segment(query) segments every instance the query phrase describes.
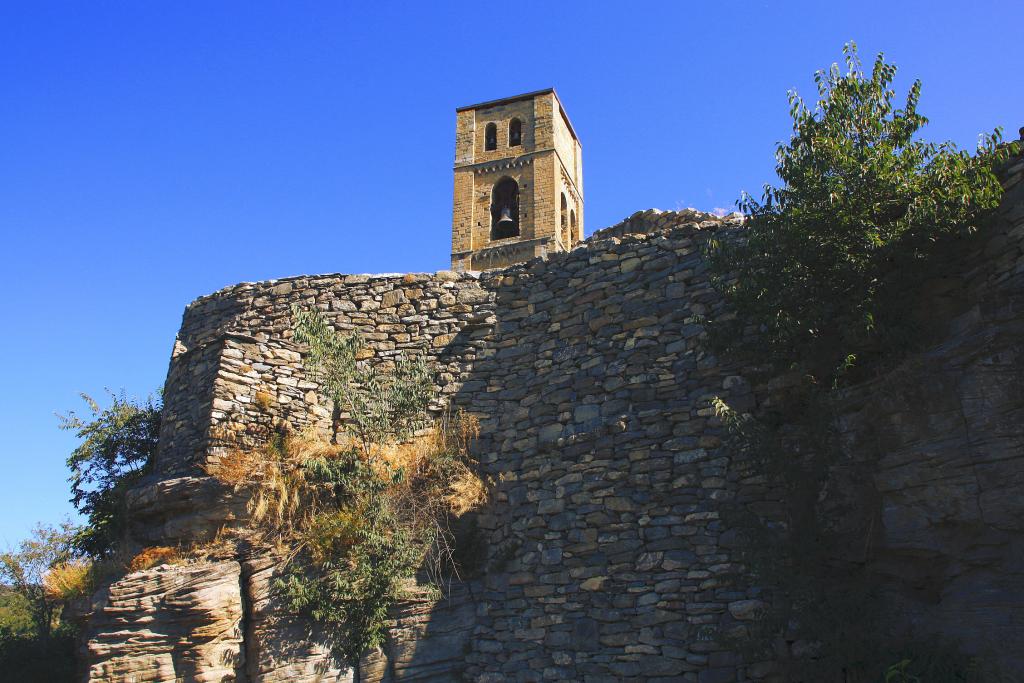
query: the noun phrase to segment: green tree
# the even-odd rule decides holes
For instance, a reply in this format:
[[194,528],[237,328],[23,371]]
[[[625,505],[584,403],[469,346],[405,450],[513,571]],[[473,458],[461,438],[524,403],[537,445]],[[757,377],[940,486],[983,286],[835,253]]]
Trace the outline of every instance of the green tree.
[[87,394],[81,394],[90,411],[90,418],[83,419],[73,412],[60,416],[62,429],[72,431],[82,441],[66,461],[71,473],[70,479],[73,505],[89,519],[75,539],[76,548],[95,558],[109,557],[125,534],[127,521],[126,491],[150,470],[154,461],[161,422],[161,401],[151,396],[144,401],[130,400],[123,394],[110,393],[111,404],[105,409]]
[[[774,373],[798,369],[805,382],[788,388],[756,416],[737,413],[719,399],[715,404],[733,452],[769,478],[780,493],[782,519],[763,519],[740,503],[722,506],[726,524],[746,537],[739,552],[747,571],[771,591],[772,606],[741,640],[754,658],[779,656],[774,646],[780,636],[806,643],[808,655],[778,658],[785,680],[878,681],[885,675],[926,680],[965,680],[974,663],[947,647],[950,657],[939,658],[934,651],[912,653],[908,643],[889,637],[879,621],[886,608],[878,577],[869,570],[874,523],[857,515],[874,484],[869,464],[845,458],[835,422],[835,387],[851,379],[851,368],[878,368],[874,362],[898,357],[925,339],[912,323],[916,291],[962,246],[993,219],[1003,192],[994,171],[1019,145],[1002,145],[999,130],[983,137],[973,155],[948,142],[931,144],[918,136],[927,119],[917,111],[922,85],[916,80],[898,105],[893,84],[897,69],[879,53],[869,73],[863,69],[853,42],[844,47],[846,71],[835,64],[815,75],[818,99],[812,108],[794,91],[789,96],[794,133],[776,152],[779,186],[766,186],[761,202],[745,195],[738,203],[748,217],[746,229],[711,244],[711,271],[728,304],[729,313],[710,323],[713,343],[742,362]],[[934,675],[939,660],[949,677]]]
[[75,555],[73,543],[77,529],[68,521],[56,527],[37,525],[33,530],[31,537],[22,541],[16,550],[9,550],[0,554],[0,582],[10,590],[21,596],[27,605],[35,633],[44,640],[49,638],[59,615],[63,600],[62,596],[49,589],[46,579],[51,570],[74,559]]
[[[750,218],[743,239],[713,243],[712,267],[736,317],[731,323],[715,323],[713,329],[728,348],[749,351],[782,367],[798,362],[817,379],[835,379],[863,353],[888,347],[908,333],[905,293],[925,276],[938,243],[972,234],[991,218],[1003,192],[992,167],[1009,152],[999,146],[1000,130],[983,137],[974,156],[958,149],[952,142],[930,143],[917,136],[928,120],[917,111],[922,84],[915,80],[901,107],[895,105],[892,85],[897,69],[879,53],[869,74],[863,70],[853,42],[844,47],[846,72],[836,65],[815,75],[819,99],[812,109],[795,91],[788,94],[794,132],[788,144],[780,144],[776,154],[780,186],[766,185],[761,202],[745,194],[738,204]],[[744,337],[742,325],[755,325],[760,334]]]
[[0,680],[23,683],[69,681],[73,680],[74,664],[74,635],[72,625],[60,620],[66,601],[73,595],[62,582],[53,580],[55,576],[62,578],[69,573],[80,577],[84,572],[67,570],[83,568],[76,560],[73,542],[77,528],[66,522],[56,527],[37,526],[29,538],[21,542],[17,548],[0,553]]

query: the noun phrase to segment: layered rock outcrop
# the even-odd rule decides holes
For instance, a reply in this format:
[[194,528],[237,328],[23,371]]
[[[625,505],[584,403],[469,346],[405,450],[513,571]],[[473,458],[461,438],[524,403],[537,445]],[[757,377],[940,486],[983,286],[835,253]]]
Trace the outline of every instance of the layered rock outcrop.
[[[570,253],[482,274],[305,277],[233,287],[195,301],[186,312],[169,369],[157,475],[134,493],[136,539],[167,544],[200,542],[244,519],[244,506],[203,472],[229,449],[256,447],[280,421],[330,434],[338,418],[303,371],[301,351],[290,339],[290,305],[322,309],[339,330],[359,329],[368,342],[367,362],[387,364],[407,349],[426,348],[437,369],[438,406],[460,407],[482,418],[478,452],[484,471],[496,481],[491,503],[477,518],[487,540],[486,572],[478,582],[454,585],[445,600],[412,599],[397,611],[392,641],[360,666],[361,680],[755,681],[771,678],[772,662],[743,662],[720,635],[741,632],[763,607],[764,590],[736,565],[735,533],[722,522],[722,506],[739,504],[759,514],[777,505],[778,494],[726,449],[710,400],[718,395],[738,409],[754,409],[763,391],[708,350],[701,320],[722,304],[708,281],[703,248],[710,237],[739,224],[704,214],[645,212],[595,235]],[[998,225],[962,250],[946,282],[921,299],[933,307],[942,340],[886,377],[848,391],[840,420],[850,454],[876,466],[863,514],[877,525],[871,562],[890,579],[893,627],[960,638],[975,652],[994,646],[1010,667],[1024,648],[1024,615],[1019,490],[1024,472],[1021,383],[1024,321],[1024,162],[1009,172],[1004,215]],[[151,680],[346,681],[352,674],[335,667],[306,625],[281,609],[267,588],[280,560],[241,548],[217,562],[168,567],[130,575],[100,593],[88,629],[91,680],[125,680],[150,670]]]
[[88,641],[88,679],[98,681],[129,681],[143,683],[184,680],[208,683],[239,679],[244,670],[242,617],[243,610],[239,563],[233,561],[200,563],[187,566],[164,565],[128,575],[105,590],[92,607],[89,628],[96,635]]

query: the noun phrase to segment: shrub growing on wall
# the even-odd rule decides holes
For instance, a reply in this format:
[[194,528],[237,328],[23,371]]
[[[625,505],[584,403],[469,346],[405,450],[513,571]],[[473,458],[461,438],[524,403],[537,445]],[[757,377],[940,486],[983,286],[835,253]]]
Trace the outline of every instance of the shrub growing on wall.
[[[1018,145],[1001,145],[999,130],[983,137],[973,156],[948,143],[929,143],[917,136],[928,120],[918,112],[921,84],[915,81],[899,105],[892,85],[897,69],[879,54],[869,73],[863,69],[853,43],[844,46],[846,72],[836,65],[815,75],[819,101],[811,108],[793,91],[789,96],[794,135],[776,151],[779,186],[767,186],[760,202],[746,195],[739,203],[747,217],[746,229],[733,238],[712,243],[711,269],[731,313],[711,323],[712,341],[749,367],[760,367],[776,373],[799,369],[802,380],[775,399],[769,414],[741,415],[719,400],[715,405],[734,452],[778,485],[784,506],[781,519],[762,520],[741,505],[726,508],[728,524],[746,535],[743,556],[748,570],[775,590],[772,608],[758,623],[758,636],[744,639],[754,657],[780,658],[786,680],[841,680],[845,681],[908,680],[927,668],[935,652],[917,653],[904,661],[904,643],[888,642],[880,627],[881,605],[877,582],[868,570],[874,520],[862,529],[848,513],[873,486],[868,468],[844,458],[835,428],[834,389],[850,379],[850,369],[901,356],[916,339],[909,316],[913,290],[937,270],[942,252],[955,240],[966,240],[993,219],[1003,192],[994,170]],[[967,657],[949,665],[950,676],[926,680],[978,680],[967,675]],[[787,639],[794,642],[790,658],[772,646]]]
[[[756,342],[746,350],[784,367],[797,361],[817,379],[837,379],[862,355],[890,347],[907,333],[906,291],[926,275],[937,243],[970,235],[990,220],[1003,192],[992,168],[1009,151],[999,147],[1000,130],[983,137],[974,156],[948,142],[930,143],[917,136],[928,120],[917,110],[922,86],[915,80],[900,105],[892,85],[897,69],[879,54],[869,73],[863,69],[853,42],[844,47],[846,72],[836,65],[815,75],[819,99],[812,108],[793,90],[788,94],[794,131],[789,143],[779,145],[776,155],[780,186],[766,185],[760,202],[746,194],[738,203],[749,219],[743,239],[714,244],[712,267],[738,321],[757,326]],[[742,346],[740,322],[716,326],[721,339],[733,347]]]
[[483,504],[487,492],[468,449],[477,432],[476,420],[459,412],[430,426],[426,409],[433,396],[432,372],[423,353],[400,357],[387,367],[358,362],[363,346],[359,336],[338,334],[319,312],[293,308],[295,338],[309,347],[304,355],[307,371],[340,412],[342,433],[329,445],[313,434],[283,433],[256,452],[234,451],[211,468],[211,474],[232,485],[250,489],[250,519],[265,540],[290,547],[289,564],[274,586],[291,608],[316,622],[336,658],[356,668],[363,653],[384,643],[390,608],[404,593],[404,585],[422,569],[436,577],[442,569],[458,570],[450,521]]

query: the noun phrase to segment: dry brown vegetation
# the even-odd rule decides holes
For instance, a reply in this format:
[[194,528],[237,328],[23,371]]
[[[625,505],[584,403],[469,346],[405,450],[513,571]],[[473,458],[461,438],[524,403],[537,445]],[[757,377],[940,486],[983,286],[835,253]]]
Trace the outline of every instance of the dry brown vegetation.
[[308,517],[316,512],[316,491],[310,490],[301,464],[315,457],[334,458],[342,452],[343,446],[330,444],[311,433],[284,433],[276,436],[261,448],[253,450],[231,449],[219,460],[206,468],[207,473],[238,490],[249,491],[248,509],[251,526],[269,535],[280,536],[308,524]]
[[84,559],[78,559],[58,564],[50,568],[43,577],[43,589],[50,598],[58,600],[67,601],[87,593],[91,590],[92,583],[92,563]]
[[173,564],[179,562],[183,559],[180,551],[176,548],[165,546],[155,546],[146,548],[134,556],[128,565],[128,571],[133,572],[149,569],[162,564]]
[[447,415],[406,442],[370,446],[367,454],[360,443],[345,435],[332,445],[313,432],[282,432],[258,450],[231,449],[206,472],[237,490],[248,490],[249,531],[255,531],[263,541],[280,545],[286,541],[294,553],[305,548],[313,557],[327,552],[327,546],[346,546],[356,543],[363,519],[357,506],[347,505],[339,508],[333,492],[308,480],[304,464],[316,459],[331,461],[357,454],[387,486],[387,497],[399,520],[417,537],[434,539],[437,566],[451,560],[453,538],[448,521],[479,508],[487,502],[489,485],[477,472],[469,450],[480,431],[477,417],[461,412]]

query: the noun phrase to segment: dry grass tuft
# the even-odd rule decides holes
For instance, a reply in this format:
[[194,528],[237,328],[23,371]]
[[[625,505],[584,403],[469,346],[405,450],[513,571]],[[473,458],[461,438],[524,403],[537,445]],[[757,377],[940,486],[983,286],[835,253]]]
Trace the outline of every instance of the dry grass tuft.
[[46,594],[52,598],[66,601],[89,593],[93,587],[92,563],[81,559],[55,565],[43,577],[43,588]]
[[358,501],[337,501],[334,491],[306,479],[305,462],[357,456],[369,464],[377,477],[387,484],[387,503],[416,538],[432,539],[443,554],[451,555],[451,532],[448,526],[451,517],[459,517],[486,504],[491,486],[477,472],[471,448],[480,431],[478,418],[461,412],[445,415],[433,428],[425,430],[409,441],[371,446],[367,454],[360,443],[345,435],[334,445],[314,433],[283,433],[257,450],[233,449],[207,468],[207,473],[236,489],[249,491],[250,527],[261,534],[264,541],[289,545],[294,552],[304,547],[314,559],[331,557],[340,548],[350,547],[356,543],[365,520]]
[[255,398],[255,402],[264,410],[269,410],[274,403],[274,398],[268,391],[256,391]]
[[230,486],[239,488],[255,481],[254,470],[260,457],[259,451],[248,451],[232,448],[215,462],[210,463],[203,468],[207,474]]
[[161,564],[174,564],[181,561],[182,557],[178,549],[171,547],[163,546],[148,547],[136,555],[130,562],[127,569],[131,572],[139,571],[152,568]]
[[316,511],[315,498],[306,480],[302,464],[313,458],[333,458],[345,450],[347,446],[329,444],[313,433],[284,433],[271,440],[261,448],[253,450],[232,449],[222,459],[206,468],[207,473],[238,490],[247,489],[250,494],[248,503],[251,525],[271,535],[285,534],[303,526],[307,518]]
[[322,513],[311,518],[309,523],[302,534],[302,544],[306,547],[313,562],[319,564],[336,554],[338,549],[348,549],[357,544],[366,524],[364,510],[358,508],[343,508]]
[[461,411],[452,416],[446,414],[439,429],[440,441],[436,447],[438,452],[448,452],[458,455],[457,465],[454,472],[449,475],[449,489],[445,499],[451,512],[458,516],[479,508],[487,502],[490,488],[487,483],[470,465],[473,461],[471,455],[472,445],[480,435],[480,425],[478,417]]
[[463,465],[460,471],[453,477],[449,486],[449,493],[444,497],[450,511],[457,516],[461,516],[484,505],[488,498],[488,486],[480,475]]

